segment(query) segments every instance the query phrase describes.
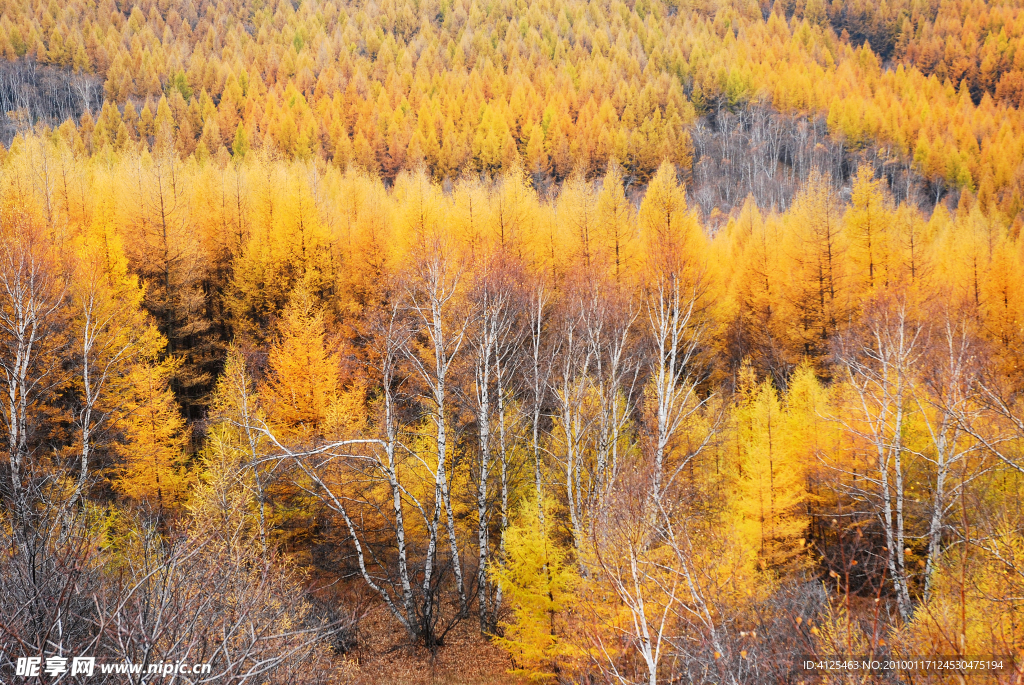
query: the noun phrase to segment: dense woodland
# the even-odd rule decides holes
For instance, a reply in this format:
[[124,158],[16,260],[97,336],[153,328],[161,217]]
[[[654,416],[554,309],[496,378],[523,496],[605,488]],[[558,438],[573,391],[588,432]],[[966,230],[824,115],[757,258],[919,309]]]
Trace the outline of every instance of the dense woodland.
[[661,2],[203,2],[0,2],[0,101],[5,109],[0,152],[0,406],[7,457],[0,466],[0,673],[12,673],[16,657],[92,654],[113,661],[212,663],[207,682],[361,682],[352,654],[375,640],[359,623],[367,611],[383,612],[411,649],[437,653],[467,624],[508,653],[512,680],[567,683],[792,682],[797,655],[1007,655],[1022,660],[1024,645],[1024,216],[1024,11],[1019,2]]

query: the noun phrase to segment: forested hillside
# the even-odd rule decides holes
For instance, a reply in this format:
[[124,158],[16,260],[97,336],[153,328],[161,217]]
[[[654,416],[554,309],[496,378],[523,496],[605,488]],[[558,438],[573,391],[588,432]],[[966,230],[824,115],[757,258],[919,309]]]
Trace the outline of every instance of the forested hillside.
[[[1024,658],[1024,216],[1024,7],[1018,2],[610,2],[149,2],[0,0],[0,372],[0,418],[7,457],[0,466],[0,682],[13,678],[17,658],[93,655],[112,662],[212,664],[206,682],[409,682],[476,633],[482,662],[504,653],[493,681],[583,683],[798,682],[797,656],[1001,656],[1007,665],[993,680],[1012,683]],[[409,656],[387,673],[369,662],[396,650]],[[947,681],[949,674],[917,673],[915,682]]]

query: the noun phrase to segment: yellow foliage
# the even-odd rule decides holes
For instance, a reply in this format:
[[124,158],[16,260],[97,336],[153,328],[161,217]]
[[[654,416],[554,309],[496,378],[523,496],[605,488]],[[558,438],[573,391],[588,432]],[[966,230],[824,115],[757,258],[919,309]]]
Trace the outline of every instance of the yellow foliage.
[[[293,436],[314,436],[323,434],[333,413],[339,411],[334,406],[338,399],[340,378],[339,357],[337,352],[328,352],[323,312],[316,307],[309,293],[302,287],[293,292],[279,326],[279,338],[270,351],[268,378],[261,391],[269,418]],[[341,418],[335,413],[333,419]]]
[[737,519],[737,525],[748,545],[758,550],[762,565],[777,568],[791,563],[803,552],[802,537],[807,525],[804,506],[807,496],[806,474],[810,463],[805,452],[797,451],[801,446],[797,431],[807,430],[800,425],[807,416],[786,411],[770,379],[755,386],[751,368],[747,365],[741,373],[742,395],[734,416],[737,446],[735,493],[730,505]]
[[888,288],[895,280],[894,268],[896,260],[892,252],[893,233],[895,226],[895,214],[883,192],[881,181],[873,178],[873,171],[864,165],[854,178],[850,206],[844,216],[844,229],[849,236],[851,251],[849,257],[851,264],[851,286],[859,293],[867,294],[878,288]]
[[124,462],[117,470],[114,487],[125,496],[137,502],[147,504],[162,513],[176,511],[182,504],[190,479],[186,466],[188,432],[168,384],[179,364],[173,357],[161,362],[151,362],[138,365],[130,374],[125,398],[126,416],[121,422],[125,440],[117,449]]
[[894,634],[894,643],[899,654],[906,656],[923,654],[961,655],[1019,655],[1024,641],[1024,577],[1019,570],[1024,567],[1024,542],[1019,533],[1019,522],[1008,512],[1002,516],[986,545],[990,553],[953,548],[946,552],[932,579],[930,597],[917,606],[911,620]]
[[566,550],[556,543],[554,537],[555,524],[551,502],[544,502],[545,515],[542,524],[536,501],[523,503],[516,521],[506,532],[506,561],[491,568],[494,580],[501,588],[512,610],[512,618],[503,625],[504,634],[495,641],[509,651],[515,665],[513,672],[539,682],[551,682],[567,660],[571,660],[575,650],[566,639],[570,611],[579,579]]

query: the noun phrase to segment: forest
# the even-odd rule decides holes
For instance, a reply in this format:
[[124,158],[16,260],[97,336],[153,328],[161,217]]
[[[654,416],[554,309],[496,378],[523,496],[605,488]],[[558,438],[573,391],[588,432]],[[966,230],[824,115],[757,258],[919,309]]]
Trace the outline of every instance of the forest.
[[[172,675],[180,683],[686,683],[1021,682],[1024,666],[1024,2],[970,0],[566,0],[305,0],[0,0],[0,439],[0,682],[153,683],[152,677],[71,673],[69,659],[85,655],[107,664],[208,664],[208,673]],[[804,659],[998,659],[992,672],[801,670]],[[39,678],[22,678],[27,658],[38,658]]]

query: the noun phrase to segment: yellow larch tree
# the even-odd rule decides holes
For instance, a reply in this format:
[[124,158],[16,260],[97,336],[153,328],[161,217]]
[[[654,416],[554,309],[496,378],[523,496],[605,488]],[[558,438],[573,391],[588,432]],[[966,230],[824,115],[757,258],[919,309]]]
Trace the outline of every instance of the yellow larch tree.
[[322,436],[327,428],[332,406],[337,401],[340,379],[340,361],[337,352],[328,351],[324,312],[316,306],[314,299],[304,287],[300,286],[293,293],[279,323],[279,338],[270,350],[268,376],[260,391],[269,419],[284,430],[286,434],[298,438]]
[[675,166],[666,160],[660,166],[648,186],[639,211],[639,230],[649,262],[656,268],[674,271],[693,254],[702,252],[704,237],[696,217],[688,208],[684,190],[677,180]]
[[620,167],[613,159],[610,163],[597,198],[597,232],[602,251],[608,255],[611,266],[611,273],[616,282],[620,282],[627,278],[635,258],[637,235],[635,211],[625,194],[623,185],[624,181]]
[[[340,361],[338,352],[329,350],[324,311],[316,303],[314,297],[300,284],[293,292],[278,324],[278,336],[270,349],[266,380],[258,387],[258,404],[275,437],[291,449],[307,448],[335,433],[340,385]],[[261,510],[262,523],[271,541],[286,550],[300,553],[308,551],[310,535],[314,534],[319,501],[305,490],[310,486],[308,479],[292,460],[284,458],[277,469],[262,473],[259,487],[264,506]],[[273,447],[272,454],[281,452]]]
[[564,183],[557,204],[558,220],[571,231],[572,240],[571,244],[572,255],[577,264],[588,271],[595,268],[603,270],[608,257],[601,248],[597,233],[598,199],[592,183],[586,178],[585,171],[581,168],[577,168]]
[[123,440],[117,450],[123,461],[116,471],[114,487],[123,495],[141,505],[154,509],[160,516],[177,511],[183,503],[189,481],[189,475],[186,469],[187,457],[188,430],[169,386],[171,378],[181,365],[176,358],[170,357],[162,361],[150,360],[135,367],[130,375],[124,403],[126,414],[121,421]]
[[878,288],[887,288],[894,280],[892,271],[894,259],[891,250],[892,235],[895,221],[894,211],[884,193],[881,181],[874,178],[872,169],[864,164],[854,178],[850,205],[844,216],[844,230],[850,243],[850,285],[859,295],[869,293]]
[[764,218],[752,201],[747,200],[738,219],[730,224],[720,238],[723,242],[731,239],[733,246],[718,246],[722,261],[732,267],[729,304],[735,323],[735,344],[749,349],[750,361],[761,375],[769,374],[779,384],[787,376],[794,362],[786,344],[787,336],[784,315],[781,242],[783,231],[781,219],[773,214]]
[[804,547],[801,538],[808,522],[802,508],[807,496],[803,465],[794,458],[789,435],[792,425],[775,388],[769,379],[756,385],[752,369],[748,366],[741,371],[741,400],[734,413],[737,446],[735,495],[732,505],[738,519],[738,528],[750,546],[759,550],[759,558],[762,566],[775,569],[791,564]]
[[1024,370],[1020,360],[1020,352],[1024,347],[1024,290],[1021,286],[1024,281],[1024,262],[1020,248],[1008,239],[1002,239],[994,249],[989,271],[982,287],[983,308],[981,312],[984,328],[984,334],[994,345],[997,360],[1002,372],[1019,379]]
[[573,592],[580,581],[565,549],[556,542],[554,508],[551,502],[544,503],[545,516],[541,518],[536,502],[527,502],[521,507],[518,517],[505,533],[506,554],[504,563],[492,567],[492,575],[510,605],[511,615],[503,625],[503,634],[495,640],[513,655],[516,668],[512,671],[535,682],[551,682],[572,658],[574,650],[568,637],[570,616],[569,612],[574,602]]
[[829,178],[815,171],[784,218],[782,273],[786,274],[784,299],[786,305],[784,316],[789,325],[788,341],[792,358],[808,357],[819,367],[823,366],[831,339],[846,320],[850,307],[846,268],[847,243],[843,234],[838,201]]
[[[842,436],[835,421],[831,420],[833,399],[828,388],[819,381],[811,364],[805,360],[796,369],[790,377],[784,399],[786,412],[783,444],[795,478],[799,480],[804,491],[804,496],[801,505],[801,514],[808,514],[834,494],[824,483],[826,477],[819,465],[824,457],[835,453],[840,449]],[[809,523],[805,517],[804,524]]]
[[530,244],[536,220],[536,193],[529,187],[523,166],[517,161],[504,171],[496,185],[490,199],[492,209],[490,214],[491,231],[499,248],[507,254],[522,257]]

